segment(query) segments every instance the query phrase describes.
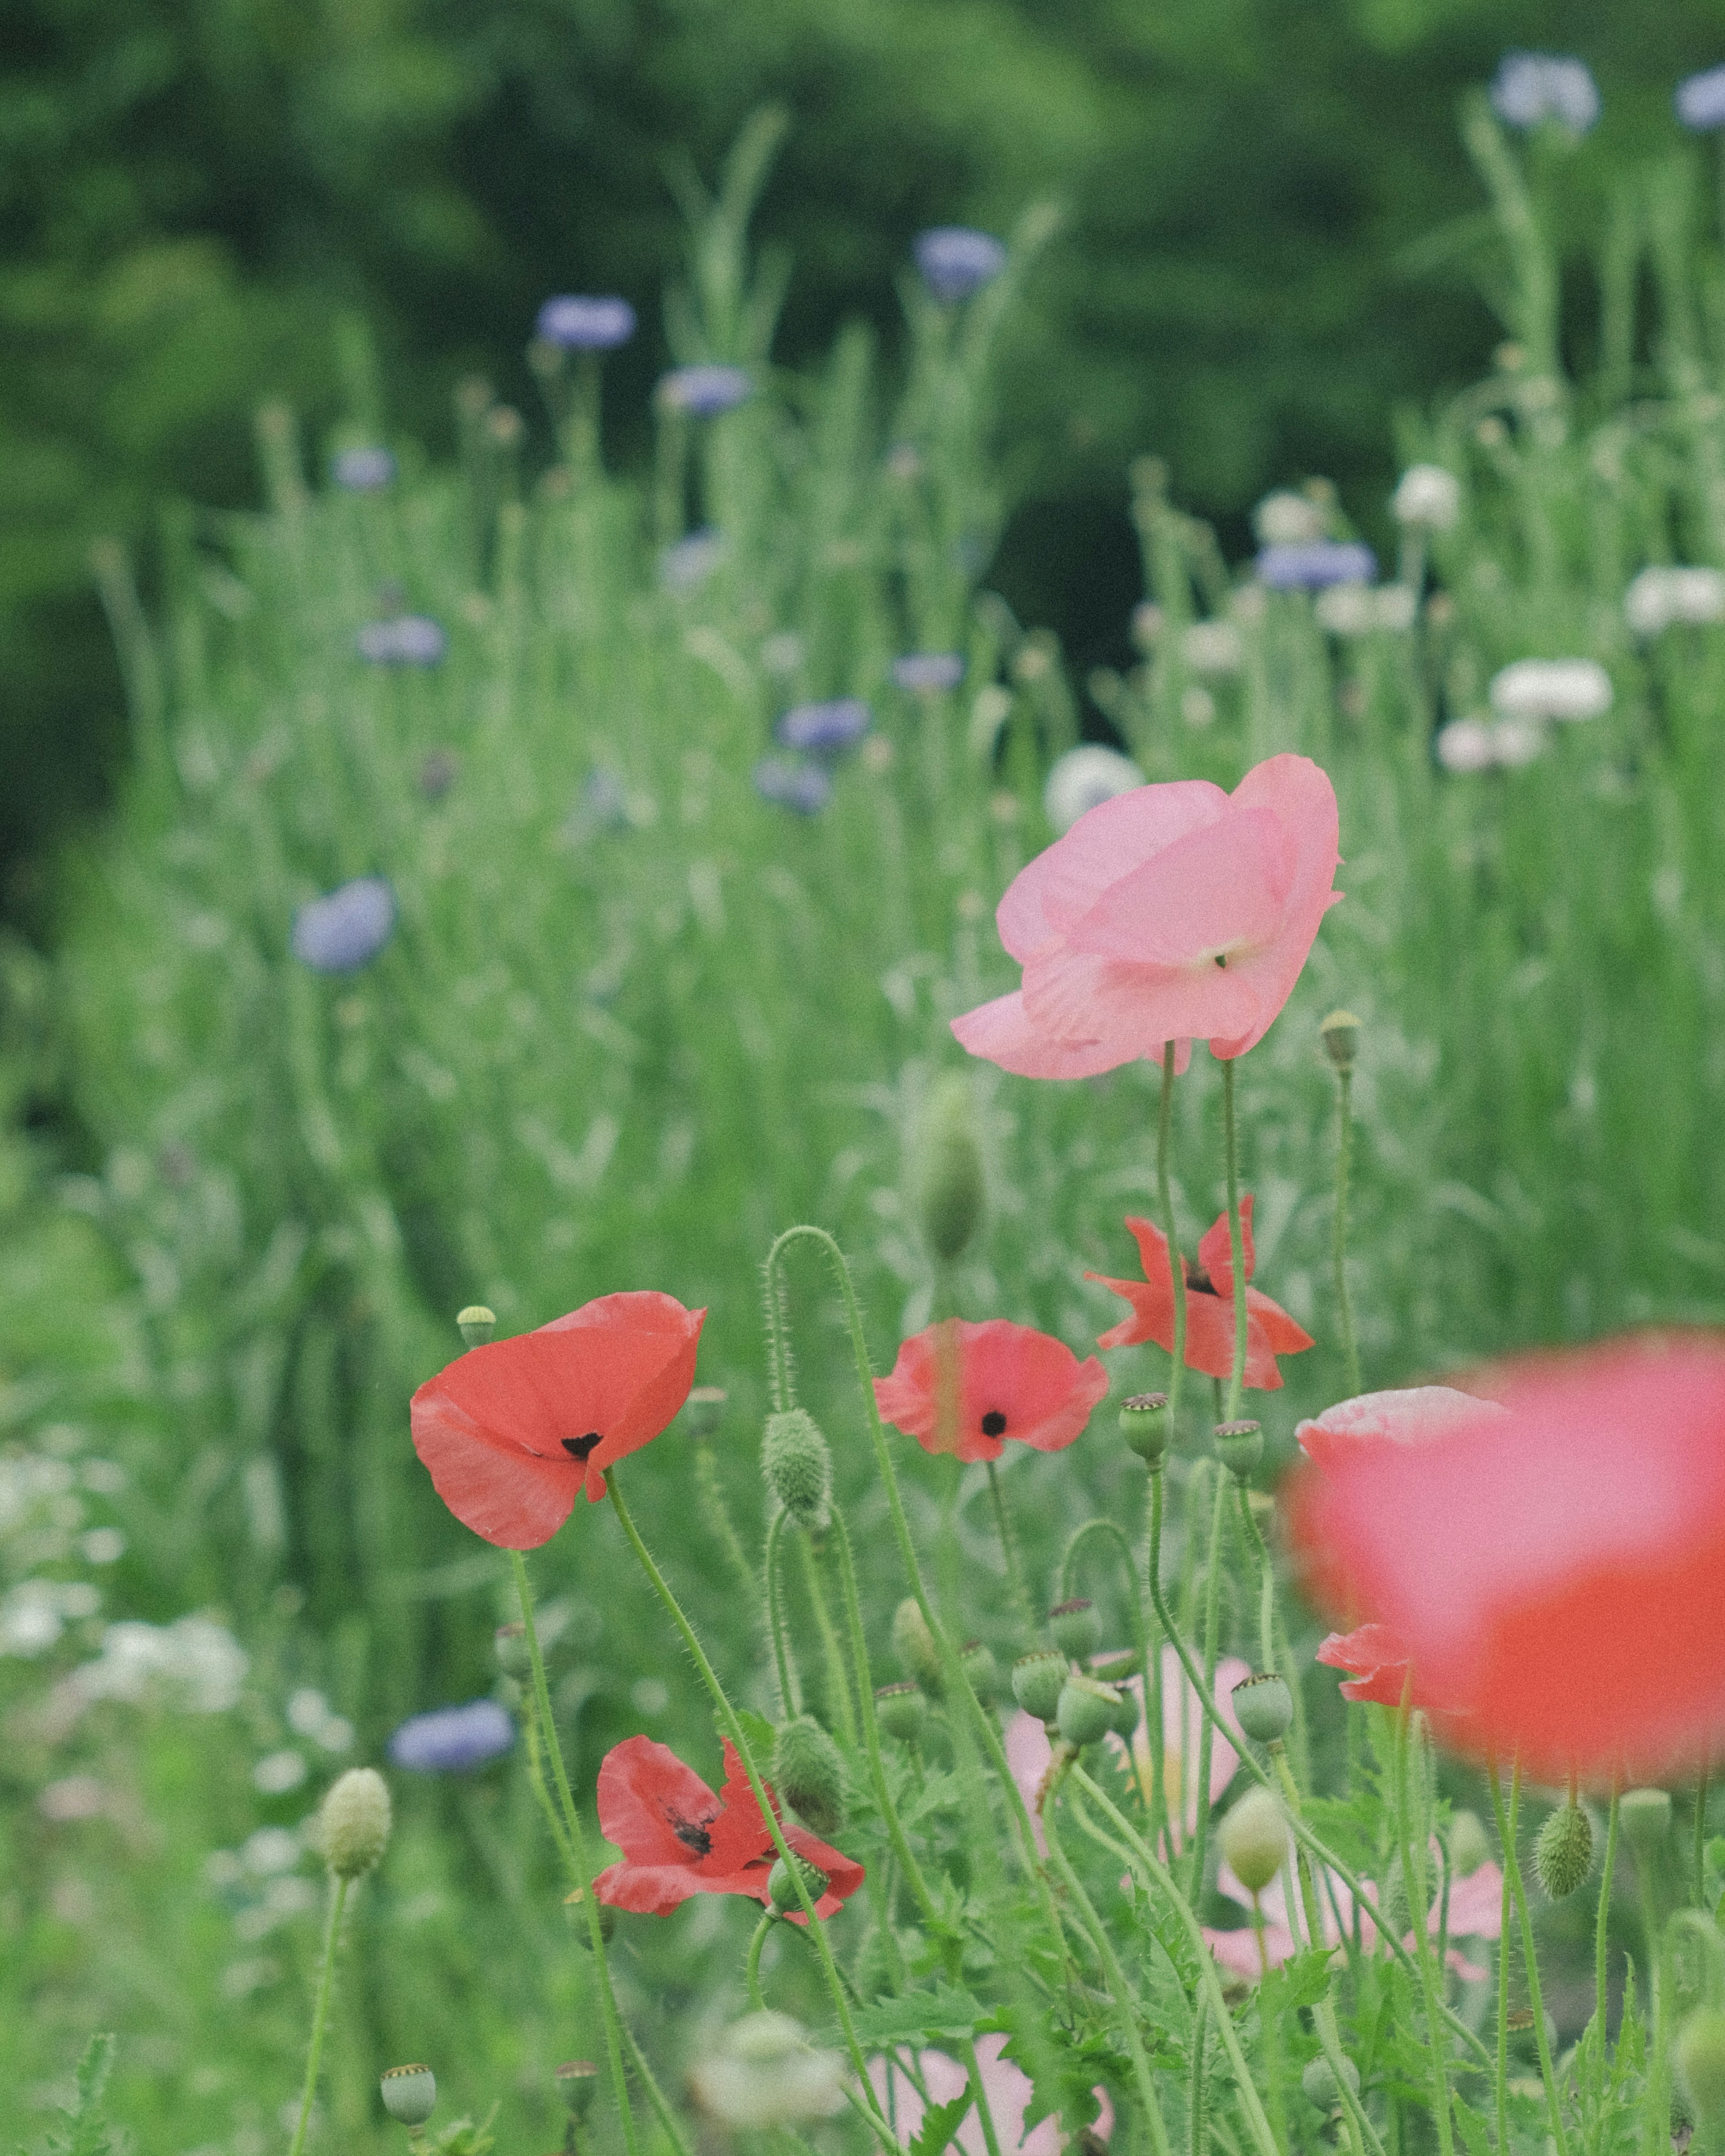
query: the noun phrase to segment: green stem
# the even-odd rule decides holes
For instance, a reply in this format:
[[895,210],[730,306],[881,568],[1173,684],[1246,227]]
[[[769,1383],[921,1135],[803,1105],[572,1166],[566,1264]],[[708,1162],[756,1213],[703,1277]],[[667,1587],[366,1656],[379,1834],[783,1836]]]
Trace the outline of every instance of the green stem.
[[[866,2063],[859,2042],[842,1982],[800,1865],[797,1863],[766,1789],[737,1714],[679,1601],[645,1546],[625,1504],[613,1468],[606,1471],[605,1480],[614,1512],[635,1556],[676,1629],[712,1700],[723,1727],[743,1766],[762,1820],[794,1886],[860,2087],[867,2090]],[[865,2111],[883,2146],[894,2156],[898,2156],[897,2144],[870,2095]]]
[[[1507,1834],[1498,1777],[1495,1762],[1488,1768],[1488,1779],[1503,1852],[1505,1871],[1517,1915],[1537,2044],[1556,2156],[1568,2156],[1568,2146],[1552,2061],[1541,1994],[1531,1912],[1522,1883],[1513,1833]],[[1518,1761],[1512,1770],[1512,1791],[1519,1792],[1520,1768]]]
[[1179,1255],[1173,1215],[1168,1167],[1172,1102],[1175,1070],[1176,1044],[1171,1040],[1164,1045],[1158,1113],[1157,1165],[1158,1200],[1167,1244],[1173,1300],[1173,1365],[1168,1388],[1168,1411],[1170,1435],[1177,1435],[1179,1404],[1185,1362],[1188,1313],[1184,1264]]
[[737,1533],[723,1493],[714,1449],[704,1441],[697,1445],[696,1458],[696,1481],[701,1493],[702,1514],[716,1524],[721,1546],[747,1595],[752,1599],[757,1588],[756,1576]]
[[1604,2064],[1607,2022],[1607,1975],[1609,1917],[1614,1878],[1620,1815],[1620,1790],[1614,1782],[1610,1798],[1594,1941],[1595,2010],[1594,2034],[1597,2056],[1602,2075]]
[[829,1709],[846,1743],[853,1744],[857,1741],[857,1729],[850,1702],[849,1686],[845,1671],[843,1651],[831,1618],[813,1543],[806,1530],[798,1543],[806,1589],[820,1636],[829,1691]]
[[1208,2156],[1209,2141],[1205,2119],[1205,2085],[1204,2069],[1205,2025],[1208,2012],[1208,1994],[1199,1998],[1194,2011],[1188,2097],[1189,2156]]
[[763,2010],[765,2005],[760,1982],[760,1962],[763,1947],[774,1919],[770,1911],[763,1911],[751,1940],[746,1964],[746,1983],[751,2007],[757,2011]]
[[1270,1555],[1250,1502],[1250,1493],[1245,1478],[1235,1477],[1235,1490],[1245,1539],[1255,1553],[1260,1578],[1260,1671],[1271,1673],[1276,1666],[1274,1628],[1274,1571]]
[[1411,1714],[1405,1702],[1397,1714],[1394,1758],[1395,1820],[1399,1850],[1414,1936],[1415,1953],[1426,2010],[1427,2046],[1430,2065],[1433,2108],[1441,2156],[1451,2156],[1453,2138],[1447,2056],[1443,2044],[1441,1979],[1435,1969],[1430,1932],[1430,1897],[1427,1883],[1429,1851],[1423,1835],[1416,1839],[1410,1815],[1408,1753]]
[[989,1459],[984,1464],[1009,1587],[1029,1630],[1034,1633],[1036,1625],[1035,1613],[1024,1578],[995,1462]]
[[554,1804],[545,1774],[536,1711],[523,1717],[529,1779],[542,1810],[556,1847],[575,1888],[585,1892],[589,1882],[580,1875],[560,1816]]
[[300,2156],[316,2091],[328,2015],[340,1926],[350,1881],[331,1874],[331,1892],[324,1938],[317,1991],[316,1996],[305,2077],[296,2126],[289,2156]]
[[[1212,1517],[1205,1584],[1203,1700],[1213,1702],[1219,1636],[1222,1533],[1224,1522],[1230,1476],[1219,1468]],[[1210,1799],[1209,1784],[1215,1720],[1213,1712],[1201,1722],[1195,1791],[1196,1820],[1193,1841],[1190,1893],[1194,1901],[1202,1894]]]
[[676,2156],[692,2156],[688,2140],[642,2050],[626,2024],[623,2024],[622,2035],[634,2070],[644,2089],[660,2125]]
[[[1128,1537],[1115,1521],[1098,1517],[1082,1524],[1070,1538],[1060,1565],[1060,1600],[1071,1599],[1076,1557],[1083,1542],[1094,1533],[1111,1537],[1122,1558],[1127,1589],[1133,1654],[1139,1663],[1145,1713],[1153,1738],[1151,1745],[1153,1775],[1161,1774],[1160,1688],[1153,1685],[1150,1643],[1146,1627],[1142,1597],[1138,1583],[1137,1561]],[[1147,1809],[1154,1824],[1155,1801],[1147,1794]],[[1134,1762],[1131,1777],[1136,1784],[1138,1779]],[[1132,1758],[1131,1743],[1127,1744],[1129,1761]]]
[[1702,1771],[1696,1794],[1693,1842],[1693,1892],[1696,1907],[1705,1907],[1705,1850],[1707,1810],[1709,1786],[1709,1771],[1705,1766]]
[[1363,1384],[1346,1269],[1351,1144],[1351,1070],[1337,1070],[1337,1126],[1335,1207],[1332,1247],[1335,1290],[1349,1398],[1358,1396]]
[[1243,1230],[1240,1209],[1235,1092],[1235,1060],[1228,1057],[1222,1061],[1224,1142],[1235,1324],[1235,1345],[1224,1421],[1235,1421],[1241,1417],[1248,1335],[1248,1319]]
[[[1507,2094],[1508,1991],[1511,1945],[1510,1921],[1512,1904],[1508,1869],[1504,1870],[1500,1902],[1500,1928],[1497,1958],[1498,1984],[1497,1989],[1494,2092],[1498,2156],[1509,2156]],[[1518,1774],[1513,1774],[1507,1827],[1500,1820],[1500,1840],[1507,1835],[1512,1840],[1517,1831],[1520,1785]]]
[[1671,2104],[1671,2079],[1669,2062],[1669,2028],[1671,1989],[1665,1962],[1665,1943],[1652,1878],[1652,1869],[1637,1850],[1636,1873],[1646,1945],[1648,1971],[1648,2006],[1651,2024],[1651,2039],[1644,2098],[1645,2119],[1642,2145],[1648,2149],[1663,2148],[1669,2140]]
[[793,1681],[783,1626],[778,1578],[778,1550],[787,1513],[782,1508],[775,1513],[768,1527],[763,1566],[763,1584],[768,1625],[783,1717],[789,1717],[800,1713],[800,1704]]
[[[1147,1686],[1146,1708],[1153,1783],[1150,1808],[1150,1839],[1153,1847],[1173,1849],[1173,1835],[1168,1820],[1165,1780],[1165,1712],[1163,1678],[1163,1657],[1158,1648],[1153,1661],[1153,1691]],[[1164,1486],[1163,1462],[1158,1459],[1149,1469],[1147,1543],[1146,1568],[1158,1624],[1166,1637],[1173,1640],[1175,1633],[1166,1612],[1160,1574]],[[1183,1656],[1183,1642],[1178,1649]]]

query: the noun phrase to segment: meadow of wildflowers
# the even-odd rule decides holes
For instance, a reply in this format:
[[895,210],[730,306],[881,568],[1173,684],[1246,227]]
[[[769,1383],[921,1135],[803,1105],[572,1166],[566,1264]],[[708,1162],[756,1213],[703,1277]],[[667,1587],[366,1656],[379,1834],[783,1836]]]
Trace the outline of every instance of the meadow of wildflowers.
[[1147,576],[1133,667],[1083,684],[1115,742],[1085,741],[1060,651],[982,587],[1008,503],[989,372],[995,335],[1053,221],[924,234],[907,271],[901,380],[855,334],[807,377],[773,364],[778,273],[749,254],[757,142],[696,220],[644,481],[601,465],[603,359],[635,326],[616,297],[559,295],[527,326],[557,454],[530,476],[521,415],[464,390],[459,465],[438,470],[363,411],[314,459],[281,408],[259,418],[262,511],[164,519],[164,604],[147,618],[117,551],[97,564],[135,706],[138,759],[115,822],[64,864],[55,958],[8,954],[8,1096],[57,1082],[88,1152],[69,1173],[8,1136],[0,1564],[2,2087],[33,2146],[54,2103],[122,2123],[141,2156],[533,2146],[683,2156],[711,2136],[999,2156],[1013,2149],[1644,2150],[1725,2134],[1725,1841],[1710,1836],[1706,1766],[1725,1732],[1717,1336],[1725,1312],[1725,877],[1718,844],[1725,699],[1725,263],[1700,143],[1627,183],[1601,254],[1594,356],[1577,369],[1543,223],[1599,109],[1579,61],[1515,54],[1463,124],[1497,221],[1479,264],[1506,327],[1491,377],[1405,430],[1391,575],[1316,480],[1260,504],[1255,557],[1232,567],[1147,460],[1132,476]]

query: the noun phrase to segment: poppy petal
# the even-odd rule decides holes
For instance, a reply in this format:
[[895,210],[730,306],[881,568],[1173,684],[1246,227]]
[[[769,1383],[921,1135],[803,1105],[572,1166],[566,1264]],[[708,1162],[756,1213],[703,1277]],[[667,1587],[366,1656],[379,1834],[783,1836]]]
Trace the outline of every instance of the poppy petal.
[[947,1319],[901,1343],[892,1373],[875,1382],[877,1406],[883,1418],[916,1440],[927,1451],[948,1451],[964,1462],[997,1459],[1009,1438],[1044,1450],[1060,1449],[1076,1440],[1109,1387],[1106,1370],[1094,1356],[1081,1364],[1065,1343],[1031,1328],[999,1318],[978,1323]]

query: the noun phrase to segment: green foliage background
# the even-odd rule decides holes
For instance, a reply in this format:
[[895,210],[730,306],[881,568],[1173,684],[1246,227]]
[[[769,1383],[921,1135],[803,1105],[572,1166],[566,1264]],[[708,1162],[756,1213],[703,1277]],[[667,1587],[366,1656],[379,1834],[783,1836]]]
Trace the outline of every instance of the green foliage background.
[[1323,470],[1358,507],[1378,503],[1387,470],[1386,408],[1471,377],[1497,332],[1461,265],[1480,201],[1454,146],[1457,96],[1512,44],[1579,50],[1601,78],[1607,114],[1567,196],[1578,234],[1598,213],[1595,175],[1669,141],[1671,80],[1719,57],[1717,12],[1702,0],[1635,11],[1601,0],[1560,9],[1536,0],[1204,0],[1169,9],[1104,0],[18,0],[0,38],[0,749],[8,768],[0,844],[8,859],[101,794],[121,729],[120,688],[85,566],[93,535],[143,531],[163,490],[231,506],[252,499],[248,418],[266,392],[327,418],[341,403],[338,320],[357,311],[380,342],[398,428],[441,445],[454,381],[480,367],[536,418],[520,355],[536,304],[551,290],[622,290],[641,305],[646,331],[616,371],[620,452],[642,451],[645,388],[666,356],[655,300],[680,252],[672,174],[712,167],[751,109],[779,99],[794,123],[759,224],[796,262],[779,356],[806,361],[853,312],[891,322],[909,236],[929,222],[963,219],[1005,230],[1032,198],[1058,198],[1068,220],[1019,321],[1004,382],[1018,489],[1041,498],[1009,536],[998,572],[1029,618],[1055,620],[1082,660],[1110,655],[1133,579],[1121,473],[1136,451],[1166,456],[1182,500],[1227,519],[1276,480]]

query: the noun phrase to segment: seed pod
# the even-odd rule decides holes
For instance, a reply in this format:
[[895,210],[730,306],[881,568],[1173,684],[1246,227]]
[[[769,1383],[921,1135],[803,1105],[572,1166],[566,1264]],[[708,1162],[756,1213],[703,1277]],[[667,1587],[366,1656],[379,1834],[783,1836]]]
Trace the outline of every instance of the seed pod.
[[979,1640],[971,1640],[964,1645],[960,1652],[960,1666],[978,1701],[985,1705],[991,1704],[999,1697],[1001,1683],[999,1666],[992,1651],[985,1643]]
[[1119,1695],[1115,1688],[1079,1673],[1068,1674],[1057,1699],[1056,1720],[1060,1736],[1067,1743],[1080,1747],[1096,1743],[1111,1729],[1119,1709]]
[[1243,1732],[1255,1742],[1268,1744],[1280,1740],[1291,1723],[1293,1709],[1292,1692],[1286,1680],[1276,1672],[1266,1672],[1249,1676],[1233,1686],[1231,1697],[1237,1720]]
[[918,1198],[923,1233],[933,1255],[942,1264],[949,1264],[963,1254],[975,1235],[985,1211],[986,1193],[983,1162],[973,1126],[968,1076],[953,1072],[940,1082],[932,1096],[924,1125]]
[[907,1597],[900,1604],[895,1614],[892,1630],[894,1647],[905,1676],[918,1684],[930,1697],[937,1700],[943,1697],[944,1685],[939,1650],[921,1607],[914,1597]]
[[785,1725],[776,1735],[770,1777],[778,1794],[813,1831],[824,1837],[838,1832],[845,1824],[845,1809],[844,1762],[832,1738],[812,1717],[803,1715]]
[[1594,1838],[1592,1825],[1586,1812],[1572,1801],[1550,1814],[1542,1825],[1534,1845],[1534,1868],[1540,1887],[1552,1900],[1563,1900],[1580,1888],[1591,1870]]
[[1223,1820],[1217,1839],[1221,1855],[1250,1892],[1260,1892],[1276,1876],[1286,1857],[1288,1837],[1287,1826],[1281,1805],[1267,1790],[1255,1787],[1237,1802]]
[[1216,1424],[1212,1435],[1217,1454],[1226,1468],[1242,1479],[1253,1472],[1262,1460],[1263,1445],[1261,1426],[1256,1420],[1245,1419]]
[[436,2102],[436,2084],[432,2068],[422,2064],[407,2064],[387,2070],[380,2078],[382,2102],[393,2119],[411,2128],[422,2127],[430,2116]]
[[899,1743],[911,1746],[920,1741],[926,1726],[927,1710],[926,1697],[915,1683],[899,1682],[878,1688],[875,1695],[878,1721],[887,1734]]
[[1150,1393],[1130,1397],[1123,1402],[1119,1414],[1120,1430],[1128,1446],[1153,1469],[1160,1463],[1167,1450],[1171,1434],[1168,1397],[1161,1393]]
[[775,1497],[796,1523],[816,1533],[824,1531],[829,1521],[831,1479],[830,1454],[826,1440],[810,1414],[798,1408],[769,1416],[762,1440],[762,1462],[764,1478]]
[[1100,1645],[1101,1623],[1091,1600],[1076,1598],[1061,1603],[1050,1610],[1050,1629],[1057,1646],[1070,1660],[1085,1664]]
[[1124,1684],[1114,1686],[1117,1695],[1117,1703],[1111,1726],[1114,1734],[1130,1744],[1141,1717],[1140,1704],[1136,1693]]
[[374,1868],[385,1851],[393,1823],[388,1788],[374,1768],[361,1768],[350,1769],[339,1777],[326,1794],[318,1816],[317,1837],[328,1868],[335,1877],[352,1881]]
[[1337,1072],[1350,1071],[1354,1063],[1361,1023],[1352,1012],[1339,1009],[1328,1014],[1320,1023],[1320,1036],[1327,1055]]
[[1014,1697],[1023,1711],[1049,1725],[1055,1722],[1060,1698],[1070,1672],[1067,1660],[1055,1649],[1039,1649],[1019,1658],[1012,1666],[1011,1683]]
[[470,1349],[490,1342],[494,1336],[496,1322],[495,1313],[485,1305],[475,1304],[465,1307],[458,1313],[456,1322],[465,1343]]

